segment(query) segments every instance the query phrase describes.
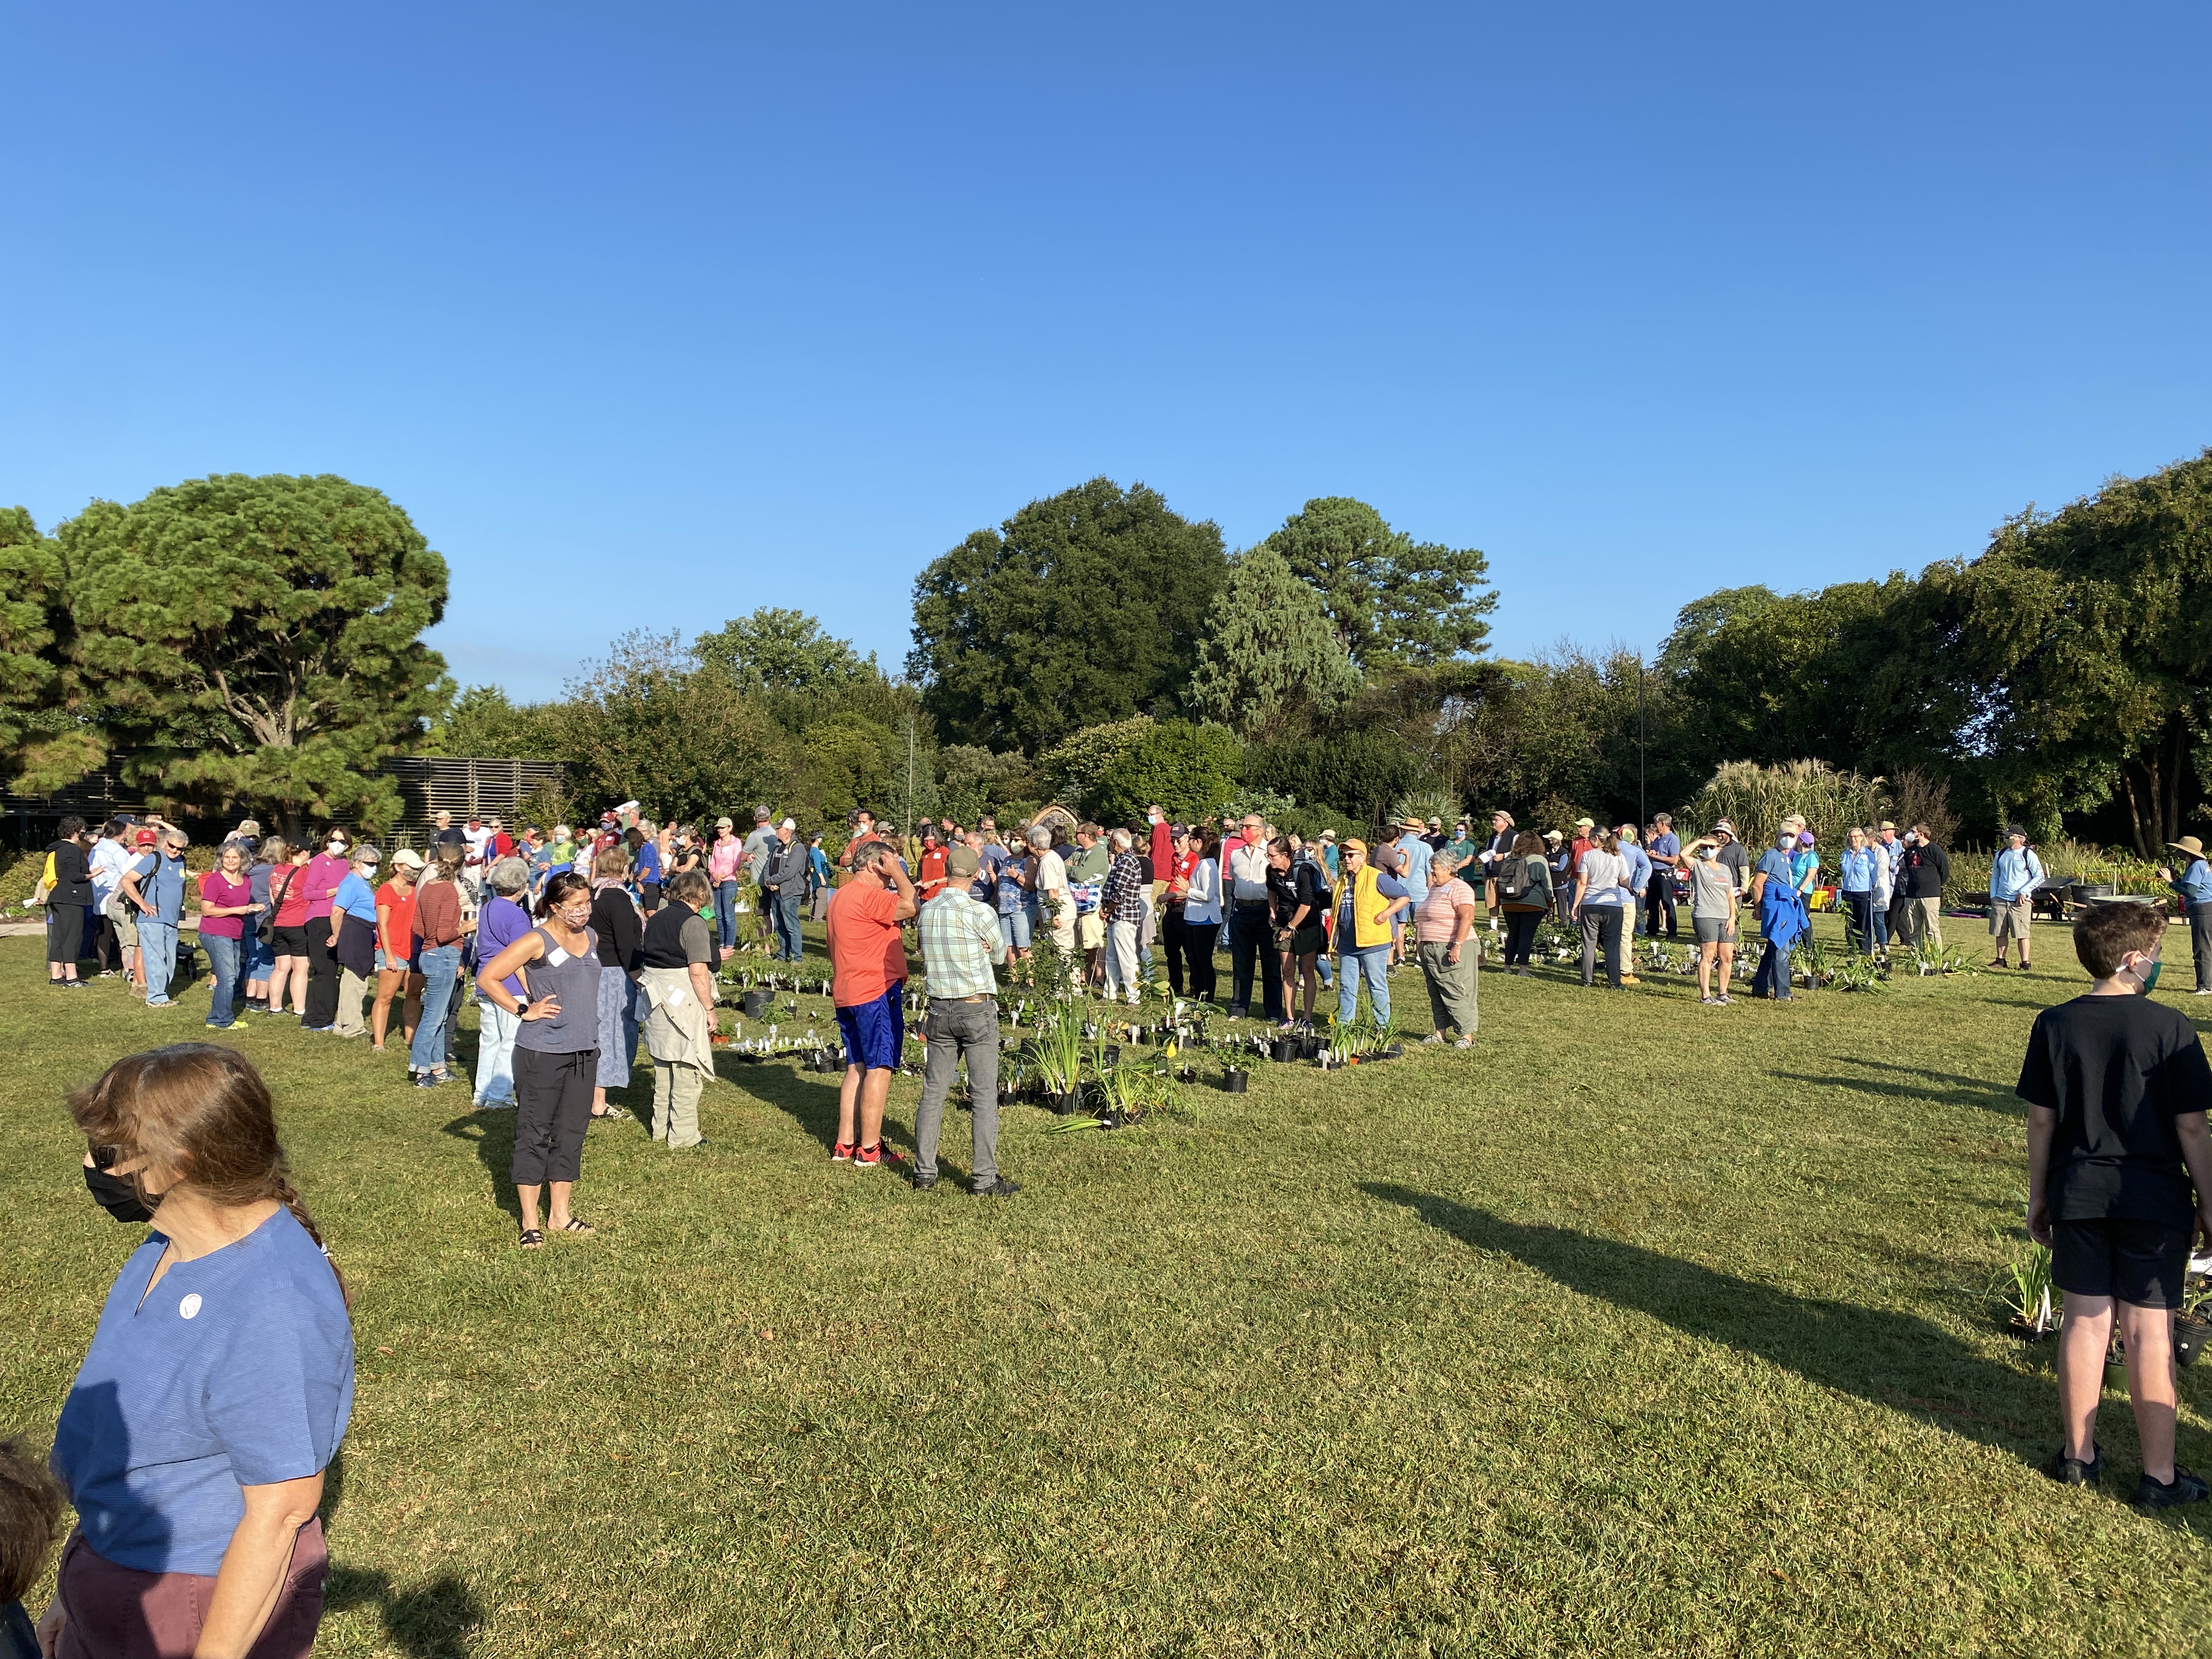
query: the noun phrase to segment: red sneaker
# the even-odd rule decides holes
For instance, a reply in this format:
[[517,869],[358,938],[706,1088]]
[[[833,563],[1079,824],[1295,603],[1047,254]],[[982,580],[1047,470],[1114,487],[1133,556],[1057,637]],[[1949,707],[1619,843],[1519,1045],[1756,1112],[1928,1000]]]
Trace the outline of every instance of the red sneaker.
[[853,1160],[858,1149],[854,1144],[839,1142],[833,1145],[832,1161],[848,1162]]
[[873,1168],[887,1164],[895,1165],[902,1161],[898,1152],[880,1143],[875,1146],[856,1148],[853,1154],[853,1161],[856,1168]]

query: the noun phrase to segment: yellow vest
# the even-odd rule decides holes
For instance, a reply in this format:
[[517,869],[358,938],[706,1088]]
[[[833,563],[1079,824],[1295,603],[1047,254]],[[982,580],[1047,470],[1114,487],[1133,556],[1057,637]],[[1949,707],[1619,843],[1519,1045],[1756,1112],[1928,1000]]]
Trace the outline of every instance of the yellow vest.
[[[1354,935],[1350,948],[1361,949],[1390,943],[1392,931],[1383,915],[1393,902],[1377,890],[1377,870],[1370,864],[1364,865],[1352,879]],[[1346,883],[1340,878],[1333,894],[1332,908],[1340,912]],[[1346,942],[1340,938],[1337,941],[1339,950],[1346,949]]]

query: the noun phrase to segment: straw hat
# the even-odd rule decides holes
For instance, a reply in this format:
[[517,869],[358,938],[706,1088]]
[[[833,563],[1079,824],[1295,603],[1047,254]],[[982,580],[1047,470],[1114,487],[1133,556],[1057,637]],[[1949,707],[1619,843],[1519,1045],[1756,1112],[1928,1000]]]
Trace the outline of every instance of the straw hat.
[[2166,843],[2170,848],[2185,852],[2194,858],[2202,858],[2205,856],[2204,848],[2200,838],[2194,836],[2186,836],[2175,842]]

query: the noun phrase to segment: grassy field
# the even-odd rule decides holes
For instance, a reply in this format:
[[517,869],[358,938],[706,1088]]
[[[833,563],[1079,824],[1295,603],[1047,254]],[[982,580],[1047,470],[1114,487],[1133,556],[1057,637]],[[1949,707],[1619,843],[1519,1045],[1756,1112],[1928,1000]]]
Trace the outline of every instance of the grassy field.
[[[1480,1046],[1340,1073],[1262,1066],[1244,1097],[1202,1090],[1197,1121],[1107,1134],[1054,1135],[1034,1108],[1010,1113],[1000,1160],[1025,1193],[994,1203],[830,1164],[836,1083],[785,1064],[729,1065],[703,1107],[710,1149],[672,1156],[631,1122],[593,1128],[576,1206],[599,1233],[519,1253],[505,1177],[512,1115],[470,1113],[465,1091],[405,1089],[403,1062],[269,1022],[228,1034],[273,1079],[305,1190],[355,1286],[359,1400],[326,1512],[335,1571],[320,1651],[333,1655],[2166,1654],[2212,1650],[2208,1515],[2153,1521],[2124,1507],[2136,1456],[2124,1406],[2110,1399],[2102,1432],[2116,1480],[2104,1494],[2060,1490],[2035,1471],[2055,1441],[2053,1385],[2034,1354],[1996,1330],[1988,1287],[2019,1231],[2022,1114],[2009,1090],[2033,1013],[2082,986],[2065,937],[2045,931],[2037,971],[1702,1010],[1676,981],[1605,994],[1547,969],[1533,981],[1485,976]],[[36,939],[0,941],[0,1079],[12,1104],[0,1176],[10,1243],[0,1261],[0,1428],[47,1437],[112,1273],[137,1239],[88,1201],[60,1096],[119,1053],[200,1035],[204,991],[165,1018],[111,989],[46,993]],[[2182,1461],[2209,1465],[2206,1374],[2185,1373]],[[889,1138],[908,1146],[916,1082],[898,1080]],[[2174,930],[2167,989],[2188,986],[2185,936]],[[1425,1029],[1418,975],[1395,993]],[[947,1152],[964,1169],[965,1116],[954,1118]]]

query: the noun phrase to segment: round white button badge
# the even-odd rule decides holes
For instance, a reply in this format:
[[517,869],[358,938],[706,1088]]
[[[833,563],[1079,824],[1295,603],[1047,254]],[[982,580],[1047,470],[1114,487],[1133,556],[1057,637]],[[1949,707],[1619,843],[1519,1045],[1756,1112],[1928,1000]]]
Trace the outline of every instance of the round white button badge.
[[179,1312],[181,1317],[186,1320],[193,1319],[200,1310],[203,1304],[201,1294],[194,1291],[183,1297],[179,1305]]

